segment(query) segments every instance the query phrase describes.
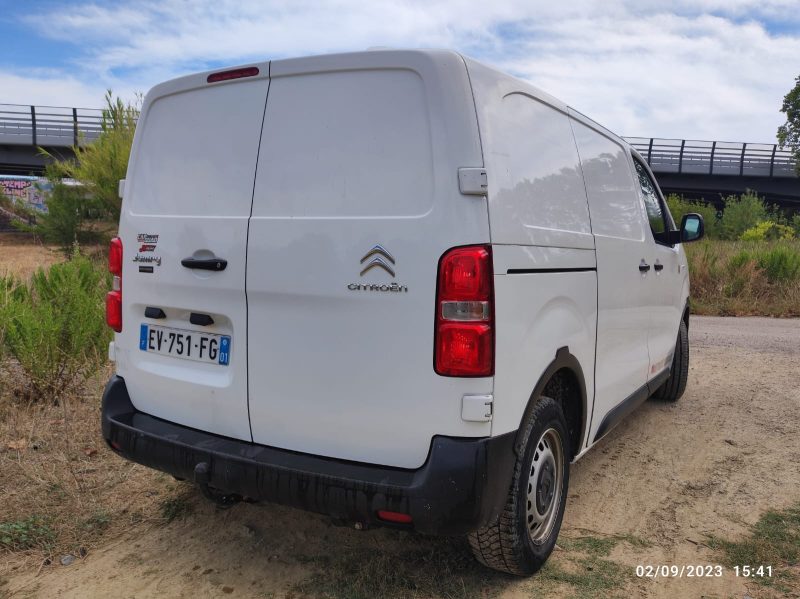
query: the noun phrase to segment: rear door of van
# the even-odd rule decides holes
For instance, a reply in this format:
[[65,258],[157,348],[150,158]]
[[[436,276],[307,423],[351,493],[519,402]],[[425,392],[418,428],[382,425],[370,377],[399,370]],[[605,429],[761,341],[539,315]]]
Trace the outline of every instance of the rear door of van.
[[124,261],[122,277],[123,327],[115,343],[118,374],[124,378],[132,401],[138,410],[179,424],[243,440],[251,440],[247,401],[247,313],[245,291],[246,244],[261,127],[269,83],[267,62],[244,71],[247,77],[209,82],[207,74],[189,76],[159,85],[148,94],[138,125],[125,186],[120,227]]
[[255,443],[341,459],[415,469],[425,462],[434,435],[477,437],[490,434],[490,423],[462,419],[462,396],[492,392],[493,378],[453,378],[436,375],[433,366],[435,303],[438,259],[452,246],[490,242],[486,197],[459,192],[458,168],[483,166],[474,106],[463,58],[448,52],[375,51],[356,54],[273,61],[257,173],[247,255],[248,340],[250,415]]

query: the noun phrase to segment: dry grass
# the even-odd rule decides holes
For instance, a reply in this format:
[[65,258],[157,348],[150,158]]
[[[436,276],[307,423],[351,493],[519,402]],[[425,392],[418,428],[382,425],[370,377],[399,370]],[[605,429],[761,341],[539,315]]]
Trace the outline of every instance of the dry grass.
[[22,278],[27,278],[40,267],[47,267],[64,259],[63,254],[56,248],[43,245],[30,236],[19,234],[0,234],[0,276],[11,275]]
[[[100,400],[104,383],[110,374],[110,366],[104,368],[78,392],[66,396],[57,404],[32,402],[17,392],[22,387],[19,366],[7,358],[0,366],[0,526],[0,530],[19,532],[20,540],[12,534],[0,539],[0,554],[13,552],[0,561],[0,581],[4,570],[17,568],[26,563],[34,567],[48,559],[53,560],[66,553],[79,556],[94,547],[101,536],[113,535],[137,523],[166,521],[161,504],[173,496],[177,485],[172,478],[123,460],[107,448],[100,432]],[[45,267],[65,259],[57,249],[44,246],[25,236],[0,236],[0,276],[8,274],[27,279],[38,267]],[[83,253],[93,253],[97,248],[82,248]],[[32,530],[35,534],[27,538],[23,535]]]
[[[47,543],[34,543],[25,550],[16,552],[14,561],[32,562],[56,558],[65,553],[80,555],[94,547],[100,536],[122,531],[137,523],[165,521],[160,504],[173,495],[178,484],[169,477],[123,460],[108,449],[100,434],[99,409],[103,378],[107,377],[107,371],[87,385],[83,394],[65,398],[57,405],[46,405],[19,400],[10,392],[16,375],[13,365],[6,365],[0,372],[6,388],[0,395],[0,524],[17,523],[33,517],[54,533]],[[0,551],[9,549],[0,545]]]
[[[0,233],[0,277],[11,275],[24,279],[30,277],[39,267],[46,268],[65,259],[63,252],[56,246],[43,244],[38,238],[31,235],[16,233]],[[81,253],[93,259],[105,256],[106,246],[81,246]]]
[[795,317],[800,316],[800,276],[785,272],[786,268],[777,272],[766,270],[764,255],[783,250],[791,261],[800,263],[800,241],[766,242],[731,242],[712,240],[686,245],[686,251],[689,262],[692,309],[693,313],[706,315]]

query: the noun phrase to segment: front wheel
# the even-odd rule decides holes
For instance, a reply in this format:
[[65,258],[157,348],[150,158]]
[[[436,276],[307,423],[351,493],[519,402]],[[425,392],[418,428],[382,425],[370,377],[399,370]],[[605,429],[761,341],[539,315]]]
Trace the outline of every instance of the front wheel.
[[685,390],[688,378],[689,356],[689,350],[688,329],[685,322],[681,320],[675,351],[673,357],[670,375],[663,385],[652,395],[656,399],[671,402],[676,402],[683,394]]
[[478,561],[493,569],[526,577],[539,570],[552,552],[561,526],[568,487],[570,453],[566,421],[560,405],[551,398],[541,397],[525,424],[524,449],[517,458],[514,473],[505,508],[495,522],[469,535],[468,539],[474,555]]

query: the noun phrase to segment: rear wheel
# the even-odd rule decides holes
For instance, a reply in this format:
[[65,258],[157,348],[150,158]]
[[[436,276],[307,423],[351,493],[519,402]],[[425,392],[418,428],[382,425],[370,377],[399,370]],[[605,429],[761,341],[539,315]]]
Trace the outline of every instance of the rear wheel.
[[679,331],[672,363],[671,372],[669,377],[665,382],[653,395],[655,399],[672,402],[677,401],[684,393],[688,378],[689,352],[688,329],[686,323],[682,320],[680,324]]
[[477,560],[493,569],[523,576],[531,575],[540,569],[554,548],[561,525],[568,487],[570,455],[566,421],[560,405],[550,398],[541,397],[525,424],[524,451],[518,456],[505,508],[495,522],[469,535],[469,543]]

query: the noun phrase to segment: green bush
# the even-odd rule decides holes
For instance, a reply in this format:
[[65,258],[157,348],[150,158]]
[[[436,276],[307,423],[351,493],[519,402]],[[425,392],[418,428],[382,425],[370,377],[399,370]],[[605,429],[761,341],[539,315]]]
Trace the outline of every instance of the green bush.
[[720,223],[721,235],[722,239],[734,240],[739,239],[744,232],[769,218],[769,212],[763,201],[753,192],[748,192],[740,196],[730,196],[724,199],[725,206]]
[[718,225],[717,210],[714,206],[703,201],[695,201],[687,200],[676,194],[670,194],[666,199],[668,207],[677,227],[680,227],[682,218],[685,214],[692,213],[698,213],[703,217],[706,237],[713,238],[718,237]]
[[18,284],[6,292],[7,300],[1,316],[5,324],[4,344],[9,353],[17,360],[25,376],[25,391],[31,399],[55,401],[78,385],[97,370],[102,362],[111,333],[104,323],[104,296],[109,282],[105,273],[86,258],[76,254],[70,261],[52,266],[46,271],[39,269],[28,284]]
[[789,226],[781,224],[768,220],[760,223],[744,231],[740,237],[741,240],[746,241],[784,240],[788,239],[792,239],[795,235],[794,229]]
[[782,245],[777,246],[758,252],[756,256],[757,265],[765,272],[768,279],[772,282],[785,282],[794,281],[800,278],[800,252],[788,246]]
[[85,188],[77,186],[70,186],[54,181],[53,189],[47,200],[48,212],[37,216],[36,226],[27,228],[42,237],[46,242],[58,245],[66,255],[70,254],[75,243],[83,244],[96,243],[101,238],[95,227],[99,218],[105,216],[105,211],[98,201],[88,197]]
[[800,212],[794,214],[790,222],[790,226],[793,228],[796,237],[800,238]]

